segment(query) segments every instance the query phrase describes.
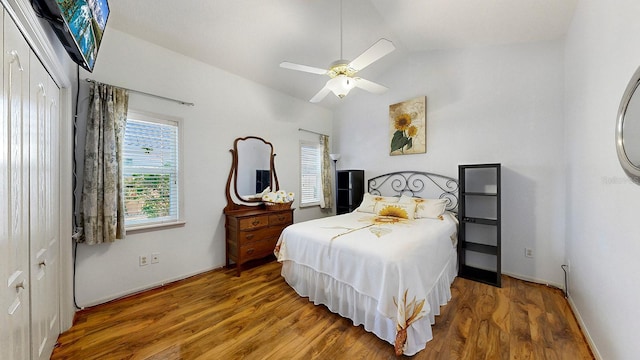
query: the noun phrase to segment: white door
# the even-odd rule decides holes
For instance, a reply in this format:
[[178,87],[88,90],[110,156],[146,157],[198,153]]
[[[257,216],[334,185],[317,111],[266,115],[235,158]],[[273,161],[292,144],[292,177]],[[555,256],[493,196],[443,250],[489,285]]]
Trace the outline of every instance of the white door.
[[29,271],[29,133],[27,113],[28,97],[28,82],[29,48],[10,18],[3,12],[3,42],[2,126],[0,130],[0,138],[2,146],[0,153],[0,195],[2,210],[0,217],[0,258],[1,280],[0,287],[2,291],[0,298],[2,305],[0,309],[0,358],[9,360],[16,359],[22,360],[30,357],[29,337],[30,339]]
[[32,53],[30,70],[30,224],[31,327],[32,359],[49,359],[59,333],[58,316],[58,250],[59,218],[57,208],[59,203],[58,180],[58,97],[59,91],[36,57]]

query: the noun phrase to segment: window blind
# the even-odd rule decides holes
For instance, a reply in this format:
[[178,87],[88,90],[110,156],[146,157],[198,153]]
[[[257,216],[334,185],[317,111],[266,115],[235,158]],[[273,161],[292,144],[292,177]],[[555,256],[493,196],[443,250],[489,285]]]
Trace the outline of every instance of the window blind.
[[124,137],[123,156],[124,197],[125,203],[125,226],[135,226],[176,221],[179,215],[178,198],[178,122],[164,120],[157,122],[145,121],[129,118],[126,124]]
[[322,194],[321,189],[321,148],[320,144],[302,142],[300,146],[301,176],[301,190],[300,205],[314,205],[320,203],[320,198]]

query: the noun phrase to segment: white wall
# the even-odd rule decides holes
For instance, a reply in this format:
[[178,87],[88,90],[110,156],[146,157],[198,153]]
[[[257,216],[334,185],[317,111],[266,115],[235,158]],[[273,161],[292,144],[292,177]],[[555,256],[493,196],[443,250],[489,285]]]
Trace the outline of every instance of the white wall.
[[637,341],[640,325],[637,320],[640,276],[640,266],[636,257],[640,250],[640,238],[637,224],[640,199],[640,187],[630,183],[619,164],[615,147],[615,127],[617,111],[623,93],[633,73],[640,64],[640,48],[638,44],[640,4],[637,0],[615,0],[611,1],[581,0],[578,5],[566,42],[566,76],[567,210],[567,252],[571,267],[569,289],[571,299],[601,357],[605,359],[637,359]]
[[[563,273],[560,267],[564,259],[564,229],[563,118],[563,43],[558,41],[532,44],[463,50],[432,51],[410,57],[382,76],[370,79],[390,87],[390,92],[378,97],[355,89],[334,116],[335,145],[342,158],[338,163],[339,169],[356,168],[365,169],[366,179],[386,172],[402,170],[420,170],[438,173],[458,178],[457,164],[501,162],[503,166],[502,231],[503,272],[559,286],[563,283]],[[418,96],[427,96],[427,153],[389,157],[389,129],[388,106]],[[534,249],[534,259],[524,257],[525,246]]]
[[[226,205],[225,186],[231,163],[230,150],[235,138],[251,135],[259,136],[273,143],[276,154],[276,167],[281,189],[299,193],[298,144],[301,139],[314,140],[318,136],[298,131],[299,127],[330,134],[332,126],[332,115],[330,111],[272,90],[237,76],[151,44],[110,28],[105,35],[93,75],[81,71],[81,79],[88,77],[98,81],[192,102],[196,107],[188,107],[136,94],[131,95],[129,108],[183,118],[184,196],[186,225],[182,227],[127,235],[126,239],[114,243],[95,246],[79,244],[77,254],[76,277],[77,301],[80,306],[87,306],[200,272],[224,266],[225,257],[223,209]],[[323,216],[318,207],[295,210],[294,216],[297,221]],[[138,267],[138,255],[151,255],[152,251],[160,253],[160,263]],[[84,81],[81,108],[86,109],[87,85]],[[86,110],[79,115],[79,121],[84,122]],[[79,142],[82,149],[82,137]]]

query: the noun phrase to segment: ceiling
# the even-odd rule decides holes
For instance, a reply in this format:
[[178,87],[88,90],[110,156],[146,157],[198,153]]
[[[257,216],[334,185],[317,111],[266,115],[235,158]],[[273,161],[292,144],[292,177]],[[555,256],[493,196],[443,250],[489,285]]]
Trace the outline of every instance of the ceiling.
[[[287,61],[326,69],[330,63],[340,58],[340,0],[208,0],[109,0],[110,12],[108,26],[164,47],[307,101],[320,90],[329,77],[279,68],[280,61]],[[396,47],[395,51],[361,71],[358,75],[375,82],[376,76],[404,57],[414,53],[438,49],[463,48],[552,40],[562,37],[568,29],[578,0],[344,0],[342,5],[343,19],[343,59],[352,60],[382,37],[391,40]],[[319,105],[331,108],[343,101],[330,94]]]

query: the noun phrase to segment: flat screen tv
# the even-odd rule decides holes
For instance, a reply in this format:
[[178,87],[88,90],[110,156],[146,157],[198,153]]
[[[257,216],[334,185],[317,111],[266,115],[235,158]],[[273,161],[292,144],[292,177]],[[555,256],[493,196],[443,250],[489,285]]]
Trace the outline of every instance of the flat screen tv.
[[109,15],[108,0],[30,0],[37,15],[47,20],[69,54],[72,60],[90,72],[92,72],[94,67],[100,45]]

